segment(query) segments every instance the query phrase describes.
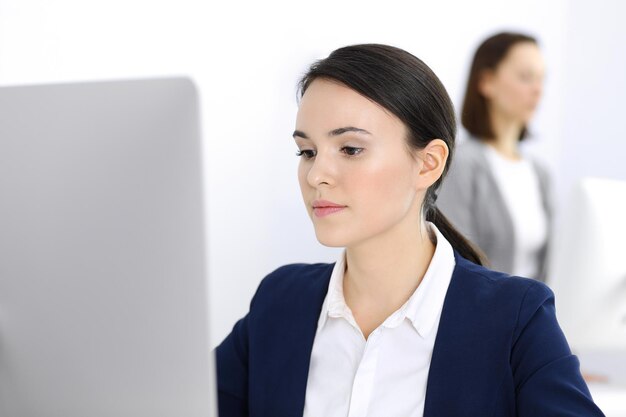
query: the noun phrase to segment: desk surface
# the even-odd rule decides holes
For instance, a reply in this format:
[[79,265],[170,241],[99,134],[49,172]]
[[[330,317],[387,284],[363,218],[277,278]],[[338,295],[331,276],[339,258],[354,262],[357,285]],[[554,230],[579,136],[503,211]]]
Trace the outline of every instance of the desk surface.
[[626,417],[626,386],[618,386],[609,384],[597,383],[593,383],[588,385],[595,402],[605,414],[608,417]]
[[579,358],[581,365],[581,370],[585,373],[606,377],[609,382],[603,383],[597,382],[588,384],[590,390],[595,402],[608,417],[626,417],[626,351],[583,351],[579,352],[575,352]]

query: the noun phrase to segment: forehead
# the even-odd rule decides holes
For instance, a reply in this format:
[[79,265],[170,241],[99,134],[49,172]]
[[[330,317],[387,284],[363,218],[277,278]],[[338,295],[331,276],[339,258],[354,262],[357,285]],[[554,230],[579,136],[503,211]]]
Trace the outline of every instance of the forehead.
[[296,121],[297,129],[313,133],[326,132],[341,127],[352,126],[368,130],[374,134],[380,131],[394,129],[404,131],[404,125],[397,117],[378,104],[344,85],[334,81],[323,79],[315,79],[310,85],[301,99]]
[[541,53],[537,45],[531,42],[520,42],[511,47],[511,48],[506,55],[505,59],[502,61],[501,66],[512,66],[519,67],[524,66],[543,70],[544,64]]

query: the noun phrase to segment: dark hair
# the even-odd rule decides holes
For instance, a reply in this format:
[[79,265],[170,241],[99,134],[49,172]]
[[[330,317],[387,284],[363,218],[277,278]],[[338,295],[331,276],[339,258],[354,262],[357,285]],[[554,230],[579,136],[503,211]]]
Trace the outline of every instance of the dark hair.
[[[495,70],[508,53],[512,47],[519,43],[526,42],[537,44],[537,40],[531,36],[519,33],[504,32],[492,36],[485,40],[477,49],[474,56],[469,75],[462,108],[461,119],[462,124],[474,138],[490,140],[495,138],[487,105],[487,100],[479,91],[480,78],[486,70]],[[519,138],[521,142],[528,134],[527,126],[523,126]]]
[[313,63],[299,83],[299,94],[301,98],[315,79],[328,79],[341,83],[377,103],[400,119],[406,125],[408,132],[407,144],[421,150],[432,140],[438,138],[443,140],[449,148],[448,161],[441,177],[427,190],[423,205],[426,220],[433,222],[460,255],[482,266],[485,262],[484,255],[457,231],[436,206],[437,191],[448,169],[453,155],[456,132],[456,123],[453,105],[443,85],[431,69],[418,58],[401,49],[385,45],[373,44],[365,44],[344,47],[334,51],[326,58]]

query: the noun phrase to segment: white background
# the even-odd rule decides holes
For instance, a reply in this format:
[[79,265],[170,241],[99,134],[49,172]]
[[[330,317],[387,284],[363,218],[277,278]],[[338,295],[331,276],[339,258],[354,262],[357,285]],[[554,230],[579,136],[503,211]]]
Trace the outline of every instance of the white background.
[[311,62],[346,44],[371,42],[392,44],[406,49],[423,59],[441,77],[456,105],[460,105],[472,52],[483,38],[502,29],[526,31],[538,37],[548,68],[544,98],[532,125],[535,136],[528,147],[548,164],[555,176],[557,197],[562,206],[572,182],[586,174],[626,179],[626,131],[622,109],[626,88],[626,24],[626,2],[567,0],[514,2],[497,0],[453,1],[392,1],[238,2],[127,0],[90,1],[80,0],[0,0],[0,85],[179,75],[193,76],[201,90],[209,216],[208,226],[212,345],[216,345],[245,312],[255,288],[264,275],[284,263],[334,260],[337,251],[318,245],[301,201],[296,178],[296,149],[291,138],[296,112],[296,82]]

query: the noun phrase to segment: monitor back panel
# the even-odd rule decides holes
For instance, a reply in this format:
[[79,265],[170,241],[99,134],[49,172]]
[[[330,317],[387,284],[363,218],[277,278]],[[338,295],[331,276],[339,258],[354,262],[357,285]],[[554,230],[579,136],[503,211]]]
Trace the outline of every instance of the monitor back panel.
[[0,88],[0,417],[208,416],[209,355],[200,138],[197,95],[192,83],[186,79],[145,80]]

